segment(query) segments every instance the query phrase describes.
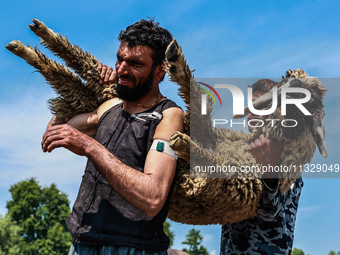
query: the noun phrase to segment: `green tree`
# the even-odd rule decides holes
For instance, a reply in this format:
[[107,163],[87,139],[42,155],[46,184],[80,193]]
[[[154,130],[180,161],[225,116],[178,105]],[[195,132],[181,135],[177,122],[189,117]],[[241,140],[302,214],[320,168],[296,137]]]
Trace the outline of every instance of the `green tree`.
[[189,246],[189,249],[184,248],[183,251],[191,255],[209,255],[209,254],[206,248],[202,245],[201,245],[203,238],[200,234],[200,231],[193,228],[189,232],[186,236],[186,240],[181,243]]
[[71,242],[71,238],[66,229],[65,220],[70,212],[68,199],[66,194],[59,191],[54,183],[48,187],[41,187],[35,179],[31,179],[12,185],[10,189],[12,199],[7,203],[8,213],[21,229],[20,235],[24,243],[22,250],[23,254],[28,255],[34,255],[38,254],[49,255],[66,254]]
[[173,244],[174,240],[174,232],[170,230],[171,225],[169,221],[165,221],[163,224],[163,228],[165,233],[168,237],[170,239],[170,243],[169,248],[171,248]]
[[337,252],[337,253],[334,251],[330,251],[328,255],[340,255],[340,251]]
[[291,255],[305,255],[305,253],[302,249],[294,248],[291,253]]
[[15,255],[20,253],[20,238],[19,234],[20,228],[16,223],[12,221],[9,215],[7,215],[3,218],[1,214],[0,217],[0,255]]

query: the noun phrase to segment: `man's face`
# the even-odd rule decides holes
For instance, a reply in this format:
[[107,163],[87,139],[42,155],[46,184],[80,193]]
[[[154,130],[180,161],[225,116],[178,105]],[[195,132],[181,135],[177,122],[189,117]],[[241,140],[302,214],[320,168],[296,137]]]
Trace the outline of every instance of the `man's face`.
[[147,93],[152,87],[155,81],[154,80],[155,68],[153,68],[153,61],[152,57],[153,51],[150,47],[146,46],[142,46],[128,47],[127,42],[122,42],[119,47],[117,54],[117,61],[115,66],[116,70],[116,84],[117,82],[116,90],[119,97],[127,101],[133,101],[137,100]]
[[[254,115],[253,113],[249,113],[247,117],[248,117],[248,121],[251,120],[262,120],[264,121],[268,115],[267,116],[259,115]],[[266,93],[267,92],[256,90],[253,91],[252,99],[253,101],[262,95]],[[256,121],[249,123],[253,126],[248,126],[249,131],[252,132],[254,129],[254,127],[251,127],[256,125],[257,121]],[[259,108],[258,110],[260,110]]]

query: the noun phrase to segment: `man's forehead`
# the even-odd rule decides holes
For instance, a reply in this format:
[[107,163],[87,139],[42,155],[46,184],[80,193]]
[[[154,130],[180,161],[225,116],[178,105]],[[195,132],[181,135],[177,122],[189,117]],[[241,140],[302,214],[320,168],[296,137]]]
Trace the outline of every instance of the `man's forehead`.
[[123,54],[129,56],[137,56],[135,57],[141,56],[145,57],[148,56],[152,57],[153,51],[153,50],[151,47],[143,45],[139,45],[131,47],[129,46],[127,42],[121,42],[118,49],[117,54]]

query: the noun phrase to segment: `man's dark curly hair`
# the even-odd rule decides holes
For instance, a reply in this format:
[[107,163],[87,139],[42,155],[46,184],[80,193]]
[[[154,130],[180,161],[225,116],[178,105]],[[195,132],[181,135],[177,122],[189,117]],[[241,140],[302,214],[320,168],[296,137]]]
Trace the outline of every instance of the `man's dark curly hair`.
[[153,59],[153,67],[155,67],[162,63],[165,59],[165,52],[168,45],[172,40],[173,38],[170,32],[166,29],[159,26],[159,23],[154,21],[154,19],[146,20],[143,19],[127,27],[126,30],[122,30],[117,38],[122,42],[127,42],[129,47],[140,46],[148,46],[153,49],[154,53],[152,57]]

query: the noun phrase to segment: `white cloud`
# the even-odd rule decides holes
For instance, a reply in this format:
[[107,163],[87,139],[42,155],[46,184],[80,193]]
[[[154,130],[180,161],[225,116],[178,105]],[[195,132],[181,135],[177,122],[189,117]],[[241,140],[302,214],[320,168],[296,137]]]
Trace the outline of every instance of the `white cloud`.
[[211,252],[210,250],[210,255],[216,255],[217,254],[216,250],[212,250]]
[[299,207],[298,212],[298,216],[299,220],[304,220],[309,218],[316,214],[325,207],[321,205],[314,205],[312,206],[307,206]]
[[203,238],[203,242],[205,242],[209,241],[213,239],[213,235],[211,234],[206,234],[208,235],[204,235]]

